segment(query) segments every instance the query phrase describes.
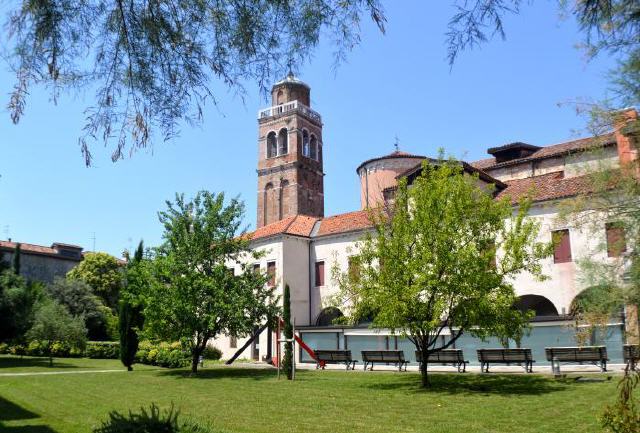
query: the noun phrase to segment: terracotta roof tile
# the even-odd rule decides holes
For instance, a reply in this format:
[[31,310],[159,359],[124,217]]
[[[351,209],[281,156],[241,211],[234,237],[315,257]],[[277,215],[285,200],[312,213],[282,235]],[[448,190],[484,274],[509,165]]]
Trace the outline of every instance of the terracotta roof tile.
[[496,163],[495,158],[488,158],[479,160],[471,163],[471,165],[479,169],[486,170],[525,162],[557,156],[575,151],[588,149],[609,144],[615,143],[615,137],[613,133],[600,136],[584,138],[557,144],[543,147],[529,155],[528,157],[516,159],[500,163]]
[[318,218],[302,215],[294,215],[259,228],[252,232],[246,235],[253,240],[259,239],[281,234],[288,234],[298,236],[309,237],[316,221],[318,220]]
[[426,159],[426,157],[424,156],[412,154],[402,151],[397,150],[386,155],[369,159],[361,163],[356,169],[356,173],[358,173],[362,167],[372,162],[381,160],[397,158],[421,159]]
[[496,198],[511,197],[511,204],[516,204],[522,199],[527,196],[531,197],[534,201],[542,201],[569,197],[591,192],[592,188],[591,179],[587,176],[582,176],[567,178],[563,178],[563,172],[555,172],[547,174],[523,179],[507,181],[507,188],[501,191]]
[[360,230],[372,227],[368,211],[366,210],[361,210],[337,215],[325,218],[321,220],[320,227],[317,234],[319,236],[344,233],[356,230]]
[[[72,258],[60,255],[57,250],[53,248],[40,245],[25,243],[20,243],[21,253],[30,253],[34,254],[55,256],[64,259],[71,260],[75,260]],[[0,241],[0,249],[6,252],[10,252],[15,250],[16,246],[19,242]],[[57,245],[65,246],[69,244],[64,244],[58,243]],[[80,247],[69,245],[75,248],[82,249]]]

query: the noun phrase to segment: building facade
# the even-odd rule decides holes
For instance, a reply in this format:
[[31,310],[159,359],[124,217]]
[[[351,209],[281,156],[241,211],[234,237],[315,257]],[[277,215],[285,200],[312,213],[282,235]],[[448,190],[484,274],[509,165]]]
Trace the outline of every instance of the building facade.
[[[20,243],[20,275],[28,280],[39,281],[51,284],[56,277],[64,278],[69,271],[79,264],[83,257],[83,248],[79,246],[55,242],[50,247],[25,243]],[[6,241],[0,241],[0,249],[1,259],[7,262],[12,263],[18,242]]]
[[[389,332],[362,327],[348,328],[333,325],[331,320],[343,313],[330,304],[338,288],[331,275],[333,269],[343,272],[349,270],[349,257],[357,253],[357,243],[371,226],[366,209],[381,204],[391,195],[399,179],[417,174],[425,157],[398,151],[362,162],[356,171],[361,187],[361,210],[328,217],[324,216],[322,158],[322,124],[320,115],[309,108],[309,87],[291,75],[273,87],[273,106],[259,112],[258,203],[257,228],[251,235],[253,248],[265,252],[261,261],[253,265],[273,275],[272,282],[281,294],[285,283],[290,285],[292,310],[296,326],[305,341],[313,348],[339,349],[348,347],[354,354],[363,349],[405,348],[405,357],[414,350],[409,342]],[[618,128],[611,134],[545,146],[537,146],[518,142],[488,149],[490,158],[463,164],[465,171],[478,174],[480,181],[495,186],[497,198],[509,197],[515,209],[520,198],[533,194],[530,216],[540,221],[539,241],[559,239],[554,256],[543,260],[543,272],[550,278],[541,282],[523,273],[513,283],[520,301],[517,307],[536,311],[535,325],[530,337],[530,345],[574,345],[568,325],[573,299],[589,285],[579,274],[577,263],[585,255],[603,261],[621,260],[600,247],[612,239],[611,227],[603,223],[601,232],[593,233],[569,227],[558,220],[559,208],[564,200],[588,191],[589,185],[584,173],[602,166],[615,167],[636,157],[631,137]],[[271,329],[260,335],[240,356],[257,360],[269,360],[275,353],[275,338]],[[223,358],[229,358],[248,340],[222,336],[213,343],[223,351]],[[602,344],[620,345],[609,357],[615,360],[621,350],[624,323],[615,322]],[[461,337],[457,347],[497,346],[495,341],[481,342]],[[297,354],[301,361],[310,360],[303,351]],[[626,113],[633,119],[638,115],[633,110]]]

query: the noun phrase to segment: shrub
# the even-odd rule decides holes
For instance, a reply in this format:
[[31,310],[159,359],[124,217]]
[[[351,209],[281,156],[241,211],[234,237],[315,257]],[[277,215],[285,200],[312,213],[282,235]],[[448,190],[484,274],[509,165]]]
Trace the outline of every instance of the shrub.
[[30,342],[26,348],[25,353],[26,355],[33,356],[44,356],[45,354],[45,349],[46,349],[42,343],[36,340]]
[[51,352],[52,356],[59,357],[68,357],[70,353],[71,349],[70,345],[68,343],[62,342],[54,342],[51,348]]
[[220,359],[222,355],[222,351],[216,347],[212,346],[207,346],[204,351],[203,354],[204,358],[210,360],[218,360]]
[[26,348],[22,345],[15,345],[10,348],[9,351],[12,355],[19,355],[21,356],[26,354]]
[[0,343],[0,354],[8,354],[9,352],[9,345],[5,343]]
[[114,411],[109,414],[109,419],[103,423],[100,427],[94,429],[94,433],[143,433],[147,432],[170,433],[214,433],[210,428],[198,424],[192,421],[178,421],[179,412],[174,410],[173,406],[168,410],[162,413],[156,405],[152,404],[149,410],[142,408],[138,414],[130,411],[126,416]]
[[88,342],[86,347],[85,356],[89,358],[112,359],[119,359],[119,342],[93,342]]

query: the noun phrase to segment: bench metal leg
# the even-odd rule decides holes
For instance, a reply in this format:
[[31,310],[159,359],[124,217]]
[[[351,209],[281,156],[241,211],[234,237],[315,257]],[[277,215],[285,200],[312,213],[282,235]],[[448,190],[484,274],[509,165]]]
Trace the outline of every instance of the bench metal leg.
[[601,363],[600,369],[601,367],[601,372],[606,372],[607,370],[606,366],[606,362],[604,359]]

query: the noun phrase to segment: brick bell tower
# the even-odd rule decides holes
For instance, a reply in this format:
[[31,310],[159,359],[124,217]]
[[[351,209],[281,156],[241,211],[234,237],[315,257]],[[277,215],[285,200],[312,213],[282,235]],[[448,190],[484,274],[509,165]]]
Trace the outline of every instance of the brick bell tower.
[[321,116],[310,108],[310,86],[299,80],[290,72],[287,77],[272,87],[272,106],[259,111],[258,168],[257,227],[261,227],[288,217],[299,214],[318,217],[324,217],[322,130]]

